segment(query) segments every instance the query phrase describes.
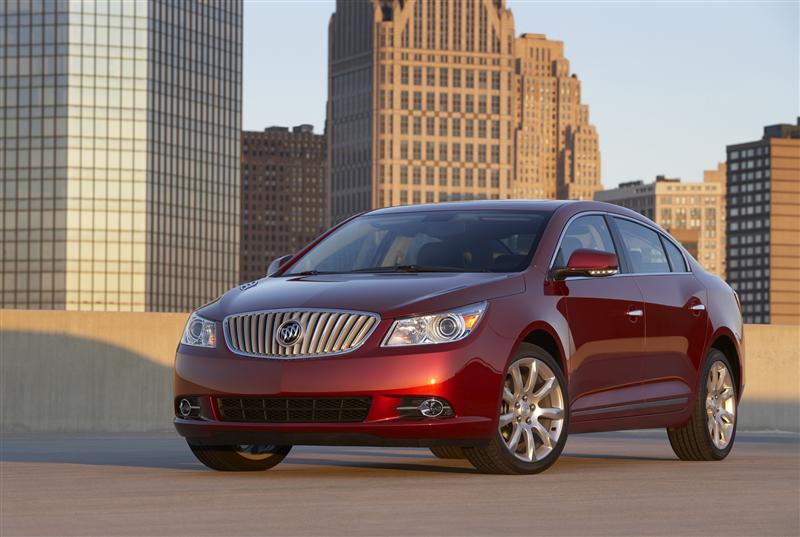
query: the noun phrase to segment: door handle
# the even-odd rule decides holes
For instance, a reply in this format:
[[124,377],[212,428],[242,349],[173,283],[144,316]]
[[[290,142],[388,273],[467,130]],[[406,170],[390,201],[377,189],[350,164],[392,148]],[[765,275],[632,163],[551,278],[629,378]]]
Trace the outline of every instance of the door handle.
[[626,312],[627,316],[636,318],[641,317],[644,315],[643,311],[640,309],[634,309]]
[[695,304],[690,307],[691,310],[697,312],[704,311],[706,310],[706,306],[701,303],[697,303],[699,304]]

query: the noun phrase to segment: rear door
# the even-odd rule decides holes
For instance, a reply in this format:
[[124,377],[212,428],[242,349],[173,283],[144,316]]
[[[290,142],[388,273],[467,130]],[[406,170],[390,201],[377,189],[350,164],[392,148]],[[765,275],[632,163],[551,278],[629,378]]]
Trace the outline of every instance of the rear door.
[[682,251],[670,238],[653,228],[626,218],[612,217],[629,266],[644,299],[645,348],[641,363],[643,368],[644,380],[642,391],[643,402],[651,404],[653,410],[664,411],[685,406],[695,388],[693,383],[705,343],[707,316],[705,308],[706,293],[704,287],[689,269]]
[[[628,412],[625,406],[640,400],[638,386],[642,381],[641,359],[643,354],[645,329],[643,318],[644,306],[641,293],[632,277],[585,277],[571,278],[559,283],[563,285],[572,347],[568,366],[569,370],[572,419],[576,422],[586,419],[609,418]],[[605,216],[601,214],[587,214],[573,219],[566,227],[553,263],[553,268],[566,266],[570,256],[576,249],[593,249],[618,254]]]

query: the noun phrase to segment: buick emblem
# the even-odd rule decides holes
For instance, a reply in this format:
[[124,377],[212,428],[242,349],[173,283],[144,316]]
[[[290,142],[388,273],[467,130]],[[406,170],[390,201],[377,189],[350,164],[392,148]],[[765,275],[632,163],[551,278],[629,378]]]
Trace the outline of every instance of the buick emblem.
[[289,320],[282,323],[277,329],[277,342],[284,347],[289,347],[297,343],[301,338],[303,334],[303,330],[301,324],[295,320]]

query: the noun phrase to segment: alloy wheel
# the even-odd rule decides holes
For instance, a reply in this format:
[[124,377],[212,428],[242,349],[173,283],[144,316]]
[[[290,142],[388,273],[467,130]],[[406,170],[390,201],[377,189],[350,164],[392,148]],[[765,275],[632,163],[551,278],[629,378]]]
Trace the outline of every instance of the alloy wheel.
[[710,437],[715,447],[720,450],[724,450],[730,442],[733,434],[736,416],[736,405],[735,390],[732,377],[726,365],[720,361],[716,361],[710,366],[706,386],[706,403],[707,425]]
[[553,451],[562,433],[565,413],[564,406],[565,402],[562,390],[558,380],[551,368],[541,360],[531,357],[518,360],[511,364],[507,373],[502,397],[498,427],[499,432],[507,450],[517,458],[525,462],[536,462],[542,460]]

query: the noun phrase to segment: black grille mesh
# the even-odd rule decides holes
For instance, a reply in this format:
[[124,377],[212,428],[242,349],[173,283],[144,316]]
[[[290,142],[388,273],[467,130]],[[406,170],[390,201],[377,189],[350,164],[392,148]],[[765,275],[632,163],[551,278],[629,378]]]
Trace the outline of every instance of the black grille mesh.
[[365,420],[368,414],[371,402],[369,397],[353,398],[257,398],[253,397],[239,398],[224,397],[217,399],[222,421],[243,422],[288,423],[321,423],[360,422]]

